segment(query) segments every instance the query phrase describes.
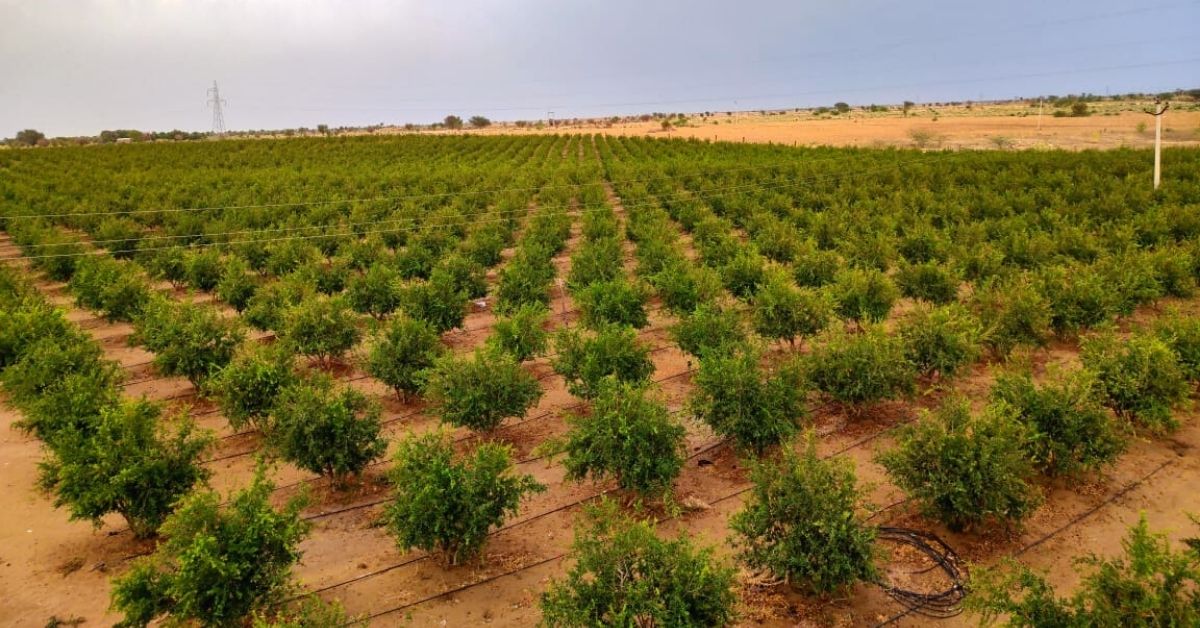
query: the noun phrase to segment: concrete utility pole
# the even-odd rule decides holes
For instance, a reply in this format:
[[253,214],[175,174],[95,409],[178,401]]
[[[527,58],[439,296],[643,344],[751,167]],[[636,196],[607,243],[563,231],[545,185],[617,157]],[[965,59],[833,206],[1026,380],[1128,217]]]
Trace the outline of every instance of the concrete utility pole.
[[212,128],[212,133],[216,135],[222,134],[226,131],[224,121],[222,108],[225,102],[220,96],[217,82],[214,80],[212,87],[206,91],[209,97],[208,104],[213,109]]
[[1154,165],[1153,186],[1156,191],[1160,187],[1161,175],[1161,150],[1162,128],[1162,120],[1164,115],[1169,108],[1169,103],[1162,103],[1160,99],[1156,98],[1153,111],[1146,112],[1155,117],[1156,126],[1155,131]]

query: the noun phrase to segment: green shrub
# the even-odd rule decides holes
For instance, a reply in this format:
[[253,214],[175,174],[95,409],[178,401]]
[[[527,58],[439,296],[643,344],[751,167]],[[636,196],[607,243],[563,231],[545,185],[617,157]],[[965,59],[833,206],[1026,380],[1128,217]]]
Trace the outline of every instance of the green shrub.
[[1105,323],[1115,314],[1117,307],[1115,296],[1104,277],[1089,267],[1075,266],[1054,266],[1044,268],[1040,271],[1038,279],[1040,291],[1048,303],[1051,315],[1050,325],[1057,334],[1073,333]]
[[230,257],[225,263],[219,280],[216,286],[216,293],[219,298],[240,313],[245,310],[258,287],[259,283],[251,274],[251,270],[246,262],[238,257]]
[[367,625],[366,620],[355,617],[348,617],[342,604],[336,600],[328,602],[313,594],[308,594],[297,604],[289,604],[287,608],[273,608],[269,610],[256,612],[250,628],[337,628],[351,626],[359,627]]
[[1097,270],[1102,276],[1113,296],[1119,313],[1125,315],[1132,314],[1136,307],[1160,298],[1163,294],[1162,287],[1158,280],[1157,272],[1148,253],[1130,251],[1108,256],[1097,263]]
[[124,517],[133,533],[140,538],[152,536],[170,513],[176,501],[208,478],[210,472],[201,465],[200,457],[211,444],[211,436],[193,434],[193,425],[185,415],[171,431],[161,421],[159,407],[143,399],[115,404],[101,409],[91,432],[62,434],[56,439],[52,456],[41,466],[43,486],[53,487],[56,506],[69,508],[72,520],[88,520],[98,527],[108,513],[117,513]]
[[329,365],[333,360],[338,359],[357,344],[362,335],[355,316],[342,298],[315,297],[307,299],[287,310],[279,332],[280,339],[288,343],[302,355],[319,360],[322,364]]
[[834,282],[842,264],[841,260],[836,252],[821,250],[809,241],[796,255],[792,265],[795,282],[800,286],[805,287],[819,288]]
[[549,316],[549,311],[539,305],[526,304],[516,309],[510,316],[496,320],[492,328],[492,332],[486,341],[486,346],[491,350],[508,354],[520,363],[546,353],[549,335],[544,328]]
[[1177,357],[1178,362],[1186,377],[1194,382],[1200,379],[1200,317],[1194,316],[1185,316],[1176,311],[1156,320],[1153,325],[1153,333],[1173,350]]
[[344,290],[350,277],[351,272],[347,263],[343,260],[335,258],[329,261],[312,260],[303,264],[293,272],[289,276],[315,288],[317,293],[329,296],[337,295]]
[[527,304],[548,306],[550,299],[550,288],[557,270],[550,262],[549,256],[543,257],[522,250],[500,270],[496,293],[496,311],[501,314],[511,313],[521,306]]
[[415,283],[404,289],[400,306],[407,316],[428,321],[439,334],[462,326],[466,313],[468,298],[457,289],[449,275],[439,274],[427,281]]
[[564,447],[567,479],[580,480],[589,476],[597,481],[613,476],[622,490],[633,491],[644,497],[657,497],[669,492],[684,463],[683,450],[686,430],[673,420],[665,405],[649,397],[641,385],[610,381],[602,385],[588,415],[572,415],[567,420],[570,427]]
[[154,364],[161,373],[170,376],[184,376],[194,385],[199,387],[208,377],[223,368],[231,361],[237,348],[244,340],[244,333],[236,319],[225,319],[212,307],[187,303],[177,303],[161,300],[148,305],[143,314],[135,323],[135,332],[131,340],[142,344],[155,353]]
[[623,276],[624,270],[622,261],[623,251],[620,242],[614,237],[607,237],[602,239],[585,242],[571,258],[571,265],[567,281],[572,291],[580,290],[596,282],[611,282]]
[[911,393],[914,387],[915,370],[908,358],[906,344],[900,337],[887,334],[881,326],[871,326],[860,334],[850,334],[840,330],[831,330],[818,339],[806,359],[807,378],[815,388],[839,403],[848,405],[853,413],[861,410],[865,405]]
[[624,382],[635,383],[648,381],[655,368],[649,357],[649,349],[637,341],[637,333],[631,328],[611,325],[602,328],[587,336],[574,329],[563,329],[556,334],[554,343],[558,354],[552,361],[553,370],[566,380],[568,390],[574,395],[585,398],[592,398],[597,394],[602,380],[610,376]]
[[318,374],[308,380],[294,383],[280,392],[272,411],[271,443],[286,460],[305,470],[327,477],[336,485],[343,485],[349,476],[357,475],[370,463],[385,453],[387,442],[380,435],[380,409],[361,393],[348,387],[335,388],[333,381],[327,376]]
[[901,265],[897,271],[895,279],[901,294],[906,297],[928,301],[935,304],[946,304],[956,300],[960,281],[959,277],[947,267],[935,262],[920,262]]
[[877,322],[884,320],[888,315],[899,294],[894,284],[883,272],[874,269],[850,268],[839,272],[831,289],[835,296],[837,313],[844,318],[856,321]]
[[1006,356],[1018,345],[1040,346],[1048,340],[1051,330],[1050,324],[1052,315],[1050,304],[1028,277],[1023,275],[1013,278],[987,280],[977,287],[972,300],[973,308],[983,325],[985,342],[997,355]]
[[730,261],[722,266],[719,271],[723,285],[734,296],[743,300],[749,300],[756,294],[767,278],[767,272],[763,258],[755,252],[748,249],[742,248]]
[[426,392],[436,405],[436,411],[443,422],[480,431],[493,431],[508,417],[519,417],[538,402],[543,392],[536,378],[524,370],[510,357],[477,350],[471,358],[464,358],[448,355],[439,359],[428,377]]
[[381,263],[376,263],[366,269],[363,273],[352,276],[348,281],[345,295],[350,307],[359,313],[369,315],[377,319],[382,319],[396,310],[401,304],[403,292],[399,273],[388,265]]
[[864,492],[857,484],[853,464],[846,458],[823,460],[817,455],[815,439],[809,437],[802,454],[786,448],[778,459],[758,461],[752,467],[753,491],[745,507],[732,518],[729,525],[735,536],[734,545],[739,549],[739,559],[756,572],[764,571],[810,593],[827,594],[845,589],[860,581],[873,582],[877,575],[874,559],[875,530],[863,521],[859,513],[866,507]]
[[44,338],[60,338],[63,342],[80,341],[85,342],[89,341],[75,326],[67,321],[62,311],[45,301],[35,297],[23,299],[11,306],[6,305],[0,309],[0,370],[13,364],[35,343]]
[[104,248],[116,259],[129,259],[137,252],[142,241],[142,229],[139,224],[127,218],[111,216],[102,220],[93,232],[96,243],[102,243]]
[[396,391],[399,400],[406,401],[409,395],[419,392],[423,387],[429,372],[445,350],[440,337],[427,321],[397,316],[385,326],[377,330],[371,340],[364,364],[366,372]]
[[575,302],[580,312],[583,324],[593,329],[612,324],[641,328],[649,324],[645,304],[648,295],[640,285],[630,283],[621,279],[592,283],[574,293]]
[[702,357],[710,353],[727,353],[747,343],[747,335],[739,312],[732,309],[721,309],[718,305],[705,303],[700,305],[688,315],[684,317],[670,329],[671,338],[682,350],[696,357]]
[[653,276],[650,281],[666,308],[677,315],[684,315],[690,313],[703,304],[713,303],[724,291],[719,275],[710,268],[693,266],[685,261],[681,260],[667,265]]
[[973,363],[980,355],[982,330],[979,322],[963,305],[951,304],[938,307],[918,307],[902,319],[896,331],[906,346],[906,356],[919,372],[927,376],[935,373],[942,378],[952,377],[963,367]]
[[205,383],[206,393],[217,398],[222,412],[232,429],[236,432],[250,426],[268,432],[268,418],[281,391],[295,382],[297,377],[293,367],[293,358],[290,349],[280,344],[264,345],[250,343],[241,348],[230,362]]
[[1200,626],[1200,554],[1194,545],[1181,551],[1173,551],[1166,535],[1150,532],[1144,514],[1122,542],[1124,556],[1117,558],[1104,558],[1092,553],[1078,563],[1089,570],[1071,597],[1060,598],[1051,584],[1041,576],[1011,560],[1000,567],[977,570],[972,573],[972,595],[967,596],[964,605],[968,610],[981,615],[982,623],[993,624],[1003,615],[1010,626],[1033,628],[1046,626]]
[[191,252],[184,257],[186,283],[193,289],[203,291],[211,291],[216,287],[221,277],[223,266],[220,254],[217,250],[210,248]]
[[1118,339],[1109,332],[1084,339],[1082,357],[1084,367],[1096,374],[1098,388],[1105,400],[1105,404],[1120,416],[1157,432],[1172,430],[1178,423],[1171,415],[1172,409],[1187,398],[1189,387],[1178,358],[1170,346],[1158,338],[1146,333],[1136,333],[1125,339]]
[[108,321],[131,321],[137,316],[151,299],[152,293],[150,288],[129,263],[123,263],[107,258],[91,257],[79,262],[68,286],[75,296],[77,304],[88,309],[100,310]]
[[102,358],[103,353],[98,344],[85,337],[80,331],[65,338],[48,336],[30,344],[19,359],[0,374],[0,381],[13,404],[23,409],[59,388],[71,377],[76,376],[92,379],[106,386],[114,386],[121,380],[117,365]]
[[705,355],[693,380],[694,388],[688,400],[688,409],[722,437],[735,439],[738,447],[760,454],[767,448],[784,441],[796,432],[805,415],[804,402],[806,392],[797,369],[790,364],[775,370],[765,370],[758,367],[759,357],[756,352],[747,350],[724,355],[717,353]]
[[445,283],[452,286],[453,290],[468,299],[479,299],[486,296],[488,287],[485,271],[483,267],[467,258],[457,254],[452,254],[442,259],[434,268],[430,275],[430,282],[435,283]]
[[776,276],[763,285],[754,298],[752,305],[752,316],[756,333],[767,338],[785,340],[794,346],[797,337],[810,337],[824,330],[833,318],[833,305],[824,293],[813,289],[795,289],[788,278]]
[[304,300],[312,297],[311,287],[301,285],[295,282],[285,280],[268,283],[259,288],[249,300],[242,314],[247,323],[259,330],[279,330],[283,327],[287,310],[292,307],[298,305]]
[[208,626],[235,625],[251,613],[280,601],[289,584],[291,567],[301,557],[297,546],[310,529],[298,516],[305,500],[292,499],[281,511],[272,507],[270,497],[274,488],[260,468],[251,485],[230,497],[224,506],[218,493],[206,491],[194,492],[182,499],[161,528],[165,540],[150,557],[138,559],[131,570],[114,581],[112,596],[114,610],[124,614],[123,626],[145,626],[158,617],[167,616],[180,623],[193,622]]
[[524,495],[546,490],[532,476],[516,474],[511,459],[511,448],[486,441],[462,460],[455,460],[452,443],[445,434],[431,433],[420,436],[410,436],[399,442],[390,476],[394,490],[392,500],[385,509],[382,519],[402,550],[417,548],[438,554],[445,565],[453,566],[479,555],[491,529],[502,525],[506,517],[516,514]]
[[1193,274],[1194,262],[1190,254],[1186,249],[1179,247],[1167,247],[1156,250],[1150,254],[1149,262],[1153,270],[1155,279],[1164,295],[1185,298],[1191,297],[1196,292],[1196,279]]
[[1018,525],[1031,514],[1040,502],[1040,493],[1030,481],[1034,474],[1033,464],[1025,454],[1025,444],[1029,434],[1012,408],[1003,403],[993,404],[977,415],[972,415],[968,403],[962,400],[948,402],[934,413],[926,413],[917,423],[904,426],[897,433],[897,447],[877,457],[896,484],[918,503],[925,513],[936,518],[955,531],[994,522],[1009,526]]
[[588,508],[586,521],[577,526],[570,556],[574,561],[564,579],[551,581],[540,602],[544,622],[550,626],[572,627],[595,626],[722,626],[733,623],[735,616],[735,570],[719,562],[710,548],[696,549],[686,534],[672,540],[661,540],[649,522],[638,522],[622,515],[613,503],[606,501]]
[[992,399],[1005,403],[1014,409],[1028,430],[1027,450],[1032,461],[1042,472],[1052,476],[1073,475],[1097,469],[1113,462],[1125,448],[1125,438],[1100,402],[1093,377],[1084,370],[1067,375],[1057,376],[1038,386],[1028,372],[1011,372],[999,374],[992,388]]

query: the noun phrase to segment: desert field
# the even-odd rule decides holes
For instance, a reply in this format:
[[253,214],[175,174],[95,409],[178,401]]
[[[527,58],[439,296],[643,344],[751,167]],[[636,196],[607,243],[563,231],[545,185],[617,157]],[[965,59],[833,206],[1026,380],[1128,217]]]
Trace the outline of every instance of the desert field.
[[[1152,119],[1134,111],[1103,111],[1082,119],[1029,115],[1029,108],[975,106],[816,118],[812,114],[696,116],[666,132],[659,121],[524,130],[498,125],[482,131],[16,150],[0,152],[0,247],[2,324],[46,301],[113,372],[115,397],[153,401],[166,419],[185,411],[215,438],[199,460],[222,497],[251,483],[261,455],[269,458],[273,505],[307,492],[294,591],[341,603],[349,616],[377,626],[527,626],[539,623],[541,594],[572,567],[571,541],[585,506],[609,495],[631,512],[634,495],[611,478],[574,480],[547,446],[571,435],[572,417],[595,410],[567,359],[566,329],[589,338],[618,329],[648,368],[638,375],[612,370],[644,390],[682,430],[672,501],[645,506],[661,536],[685,535],[737,570],[734,589],[739,626],[976,626],[976,614],[932,619],[897,602],[877,583],[859,582],[831,596],[807,595],[739,563],[729,521],[753,499],[752,453],[700,410],[706,362],[745,353],[761,378],[785,378],[794,364],[805,376],[786,384],[801,392],[763,460],[813,434],[820,459],[850,460],[863,496],[852,517],[865,526],[889,526],[936,534],[973,570],[1014,558],[1040,572],[1064,595],[1081,582],[1072,560],[1087,555],[1116,556],[1140,515],[1174,542],[1200,534],[1189,516],[1200,511],[1200,426],[1195,375],[1165,400],[1166,418],[1119,407],[1100,358],[1083,351],[1097,337],[1123,346],[1159,335],[1159,324],[1194,325],[1200,313],[1200,148],[1200,110],[1170,112],[1161,191],[1150,190]],[[381,519],[394,497],[388,473],[400,440],[442,427],[445,408],[423,390],[401,398],[369,364],[368,354],[395,321],[416,318],[437,327],[440,352],[466,362],[527,304],[552,341],[512,365],[539,393],[492,430],[447,425],[457,456],[492,441],[510,448],[513,470],[546,486],[491,532],[479,558],[451,568],[397,542]],[[1123,449],[1077,474],[1056,475],[1039,466],[1024,477],[1037,503],[1007,526],[1002,516],[953,530],[900,483],[880,457],[903,446],[906,430],[961,399],[975,417],[988,413],[999,376],[1018,370],[1040,385],[1086,369],[1098,379],[1092,400]],[[19,386],[38,361],[14,350],[4,354],[0,415],[0,626],[113,625],[123,617],[109,603],[113,584],[159,546],[154,538],[137,539],[118,513],[74,521],[38,483],[52,445],[15,423],[46,411],[36,404],[73,371],[51,372],[30,397]],[[326,376],[378,409],[378,436],[386,444],[344,488],[296,464],[254,425],[230,425],[231,386],[205,386],[242,355],[262,347],[281,347],[296,378]],[[154,345],[156,328],[199,316],[235,347],[195,369],[164,357],[177,347]],[[881,580],[929,592],[951,586],[913,548],[880,539],[877,560]],[[743,338],[703,355],[685,349],[676,330],[708,308],[729,314]],[[777,332],[764,322],[767,287],[818,301],[820,325]],[[355,331],[345,346],[309,348],[295,327],[314,303]],[[961,355],[936,367],[921,361],[936,341],[920,336],[933,312],[958,322],[944,330]],[[869,366],[836,378],[839,348],[856,343]],[[900,361],[902,367],[881,390],[847,393],[847,380],[869,380]],[[389,277],[387,306],[377,306],[365,283],[373,271]],[[1181,341],[1163,352],[1182,372],[1197,368]],[[606,310],[604,298],[619,293],[637,302]],[[738,411],[753,414],[773,402],[755,397]],[[330,327],[311,342],[344,332]],[[0,341],[20,335],[0,327]]]

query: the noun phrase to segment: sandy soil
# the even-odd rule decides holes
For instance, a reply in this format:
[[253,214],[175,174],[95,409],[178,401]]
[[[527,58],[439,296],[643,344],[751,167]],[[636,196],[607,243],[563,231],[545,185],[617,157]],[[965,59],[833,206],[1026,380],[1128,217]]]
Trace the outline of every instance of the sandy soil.
[[[494,534],[482,562],[447,570],[418,552],[403,552],[374,521],[387,494],[382,479],[387,463],[374,464],[359,487],[337,493],[305,473],[283,464],[274,469],[280,502],[308,484],[315,499],[304,515],[315,524],[295,574],[304,587],[341,600],[353,614],[376,615],[373,625],[522,626],[538,622],[537,598],[549,579],[563,575],[574,520],[582,504],[611,489],[611,485],[565,482],[561,465],[532,453],[538,444],[565,431],[563,416],[580,406],[542,357],[525,365],[541,379],[546,395],[526,416],[499,431],[498,438],[512,445],[519,468],[550,487],[524,504],[519,515]],[[1049,572],[1054,583],[1071,587],[1076,581],[1070,559],[1088,552],[1115,554],[1125,529],[1144,511],[1154,527],[1177,538],[1196,533],[1183,511],[1200,509],[1193,490],[1200,473],[1194,449],[1200,445],[1200,423],[1192,410],[1179,413],[1183,428],[1168,438],[1139,438],[1113,469],[1079,484],[1047,483],[1047,501],[1019,534],[953,534],[911,510],[872,456],[889,445],[888,428],[911,420],[946,394],[946,387],[927,383],[913,400],[886,403],[855,419],[814,399],[812,425],[821,435],[821,452],[852,457],[876,505],[893,505],[874,520],[936,532],[968,560],[988,563],[1010,554]],[[51,619],[85,619],[88,625],[110,625],[119,618],[107,610],[110,577],[124,573],[131,558],[150,551],[151,545],[134,541],[119,518],[109,518],[98,530],[85,522],[72,522],[35,488],[40,446],[11,427],[17,413],[0,407],[0,498],[6,506],[0,514],[0,626],[41,626]],[[166,400],[174,407],[190,405],[198,423],[221,436],[209,462],[215,488],[225,491],[245,484],[253,470],[253,454],[260,445],[257,434],[232,434],[212,403],[197,398],[185,379],[156,377],[143,350],[125,345],[128,325],[108,323],[74,307],[60,283],[40,282],[39,288],[103,343],[106,353],[130,373],[125,393]],[[665,532],[681,531],[732,555],[726,540],[726,520],[740,507],[748,478],[741,462],[705,428],[685,420],[689,461],[676,486],[679,499],[697,507],[662,523]],[[746,586],[742,593],[743,624],[872,626],[903,611],[878,588],[863,585],[839,599],[815,600],[778,587],[763,589]],[[688,357],[670,344],[666,330],[673,320],[657,309],[640,338],[652,347],[660,396],[672,410],[679,410],[690,389]],[[420,402],[401,403],[381,384],[349,365],[333,369],[340,379],[381,401],[388,436],[437,427]],[[466,352],[483,341],[493,316],[481,310],[468,316],[465,332],[451,332],[445,339],[455,351]],[[950,386],[978,403],[986,396],[996,367],[984,362]],[[1078,365],[1078,343],[1063,341],[1032,353],[1037,366]],[[1199,298],[1183,302],[1167,301],[1139,311],[1132,321],[1146,321],[1172,304],[1200,312]],[[574,314],[567,296],[555,296],[551,325],[573,324]],[[900,553],[884,564],[888,574],[905,579],[909,558]],[[580,239],[577,223],[566,251],[554,260],[563,274]],[[926,625],[930,620],[906,615],[896,625]],[[954,626],[974,625],[974,618],[959,617],[942,622]],[[625,219],[619,199],[608,190],[619,219]],[[454,435],[465,448],[473,438],[461,430]],[[0,256],[15,251],[0,237]],[[803,124],[856,124],[844,121],[820,121]]]

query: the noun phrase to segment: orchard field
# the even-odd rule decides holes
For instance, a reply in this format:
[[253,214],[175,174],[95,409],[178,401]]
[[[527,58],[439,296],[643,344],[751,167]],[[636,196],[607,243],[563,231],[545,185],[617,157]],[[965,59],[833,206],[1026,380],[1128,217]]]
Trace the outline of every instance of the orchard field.
[[[1094,552],[1107,561],[1129,553],[1176,567],[1181,584],[1141,609],[1188,624],[1200,616],[1200,558],[1181,541],[1197,535],[1200,428],[1193,409],[1200,369],[1200,149],[1166,149],[1162,189],[1151,190],[1150,151],[939,151],[821,148],[590,135],[417,135],[82,147],[0,151],[0,384],[4,481],[0,488],[0,624],[26,626],[83,619],[91,626],[172,616],[208,624],[305,625],[481,625],[882,624],[976,624],[981,613],[1029,613],[1034,601],[1083,623],[1130,617],[1106,602],[1104,585],[1153,586],[1118,563],[1076,569],[1071,560]],[[1023,564],[1033,569],[1023,596],[1004,593]],[[968,581],[967,614],[956,615]]]

